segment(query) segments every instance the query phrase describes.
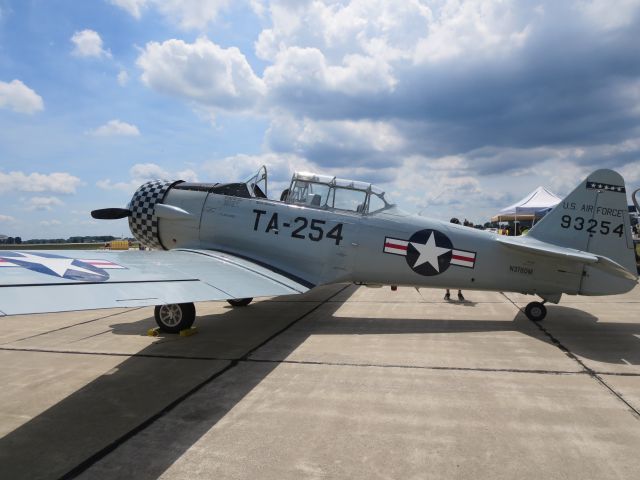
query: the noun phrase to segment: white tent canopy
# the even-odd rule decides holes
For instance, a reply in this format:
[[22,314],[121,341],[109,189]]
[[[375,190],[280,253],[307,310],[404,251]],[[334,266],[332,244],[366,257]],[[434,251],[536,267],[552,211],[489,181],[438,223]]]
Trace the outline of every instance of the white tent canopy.
[[536,214],[553,207],[559,203],[562,199],[544,187],[540,186],[522,199],[514,204],[500,210],[496,216],[492,217],[492,221],[506,221],[518,219],[526,220],[534,218]]

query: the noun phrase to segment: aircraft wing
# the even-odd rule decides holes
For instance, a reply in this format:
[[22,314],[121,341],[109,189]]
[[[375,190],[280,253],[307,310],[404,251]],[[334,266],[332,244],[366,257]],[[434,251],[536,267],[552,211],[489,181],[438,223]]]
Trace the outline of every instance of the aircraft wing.
[[168,251],[126,251],[120,252],[80,251],[0,251],[0,315],[54,312],[90,309],[156,305],[304,293],[314,286],[310,283],[265,264],[220,251],[179,249]]
[[533,254],[556,258],[585,264],[589,264],[618,276],[633,280],[637,280],[637,276],[616,262],[604,256],[551,244],[527,236],[513,237],[502,236],[498,235],[496,238],[502,244],[510,248]]

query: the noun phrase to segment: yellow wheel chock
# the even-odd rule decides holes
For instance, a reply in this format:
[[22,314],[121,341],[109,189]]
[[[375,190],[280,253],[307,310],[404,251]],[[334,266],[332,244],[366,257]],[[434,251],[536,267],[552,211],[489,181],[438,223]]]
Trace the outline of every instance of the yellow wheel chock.
[[[196,327],[191,327],[180,331],[179,334],[182,337],[186,337],[191,336],[197,333],[197,331]],[[152,328],[147,331],[147,335],[151,337],[155,337],[159,336],[161,332],[160,327],[154,327],[156,328]]]

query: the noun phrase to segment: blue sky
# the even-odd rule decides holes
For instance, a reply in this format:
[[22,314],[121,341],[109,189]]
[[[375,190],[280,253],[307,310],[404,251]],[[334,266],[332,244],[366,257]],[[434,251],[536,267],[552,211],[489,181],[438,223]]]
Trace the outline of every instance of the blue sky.
[[275,196],[297,168],[379,183],[407,210],[445,219],[455,216],[481,222],[541,184],[563,196],[594,168],[607,167],[619,170],[632,188],[640,182],[640,0],[609,2],[602,0],[547,1],[359,0],[348,1],[260,0],[83,0],[0,0],[0,233],[25,238],[99,234],[128,234],[126,221],[98,222],[89,218],[91,208],[124,206],[138,183],[159,177],[216,182],[243,178],[264,163],[269,167]]

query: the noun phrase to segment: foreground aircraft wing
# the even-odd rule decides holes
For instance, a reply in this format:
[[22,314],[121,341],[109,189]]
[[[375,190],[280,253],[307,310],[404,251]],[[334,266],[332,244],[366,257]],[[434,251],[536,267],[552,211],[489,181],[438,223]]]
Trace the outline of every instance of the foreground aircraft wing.
[[620,265],[616,262],[604,256],[592,253],[550,244],[530,237],[522,236],[518,237],[496,236],[499,242],[507,247],[532,254],[539,255],[561,259],[567,261],[573,261],[578,263],[589,264],[595,267],[609,272],[618,276],[632,280],[637,280],[637,276]]
[[169,251],[134,251],[112,252],[86,251],[0,251],[0,316],[7,315],[105,308],[142,306],[305,293],[313,285],[301,279],[264,264],[219,251],[182,249]]

